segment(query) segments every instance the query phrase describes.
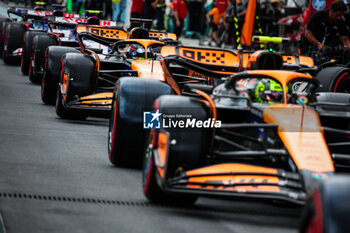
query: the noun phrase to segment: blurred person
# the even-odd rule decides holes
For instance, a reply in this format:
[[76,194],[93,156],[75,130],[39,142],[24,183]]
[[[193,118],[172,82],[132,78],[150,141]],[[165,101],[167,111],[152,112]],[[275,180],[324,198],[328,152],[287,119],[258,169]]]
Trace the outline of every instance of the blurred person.
[[216,2],[216,6],[218,9],[220,13],[222,13],[226,11],[228,6],[228,1],[226,0],[217,0]]
[[67,13],[71,13],[76,12],[78,14],[82,15],[84,13],[85,1],[83,0],[67,0]]
[[278,36],[279,27],[277,23],[277,22],[281,17],[282,14],[279,0],[269,0],[262,3],[260,10],[261,21],[264,29],[264,34],[268,35],[269,36]]
[[[143,4],[143,8],[142,17],[145,19],[150,19],[154,21],[156,12],[155,11],[157,0],[144,0]],[[153,24],[147,24],[144,26],[148,29],[150,29],[152,25]]]
[[334,1],[330,6],[330,10],[324,10],[315,12],[311,17],[307,25],[302,42],[301,51],[304,55],[313,50],[320,50],[326,46],[334,47],[342,44],[350,49],[350,43],[345,23],[342,18],[347,8],[343,1]]
[[184,26],[184,21],[187,16],[187,5],[185,1],[183,0],[173,0],[173,15],[175,23],[175,25],[174,32],[179,40],[180,35],[181,37],[182,30]]
[[[132,0],[132,2],[130,18],[140,18],[142,17],[143,7],[143,0]],[[131,29],[138,26],[139,25],[135,23],[131,23],[130,28]]]
[[207,13],[209,13],[212,9],[216,7],[216,0],[213,0],[212,2],[208,4],[205,8],[205,14],[203,15],[205,24],[203,30],[204,30],[203,34],[206,36],[208,36],[210,32],[210,27],[209,22],[208,22],[206,17]]
[[233,0],[227,0],[228,6],[226,12],[225,29],[227,32],[227,38],[226,42],[227,44],[231,44],[234,37],[235,28],[234,27],[235,10],[235,6],[233,4]]
[[108,20],[111,20],[113,16],[112,1],[113,0],[104,0],[103,3],[103,9],[104,15],[103,17]]
[[226,19],[226,15],[225,11],[220,13],[219,8],[215,7],[206,15],[208,21],[212,32],[211,33],[210,39],[208,43],[209,46],[211,46],[211,42],[214,40],[217,46],[221,45],[218,37],[218,33],[220,21],[221,19],[225,20]]
[[112,0],[112,5],[113,13],[112,20],[122,22],[126,21],[125,20],[125,16],[126,0]]
[[99,1],[95,0],[86,0],[86,9],[91,10],[103,10],[103,1],[97,0]]
[[153,7],[155,8],[156,30],[162,31],[165,30],[164,19],[165,21],[165,12],[166,8],[165,1],[163,0],[155,0],[152,4]]

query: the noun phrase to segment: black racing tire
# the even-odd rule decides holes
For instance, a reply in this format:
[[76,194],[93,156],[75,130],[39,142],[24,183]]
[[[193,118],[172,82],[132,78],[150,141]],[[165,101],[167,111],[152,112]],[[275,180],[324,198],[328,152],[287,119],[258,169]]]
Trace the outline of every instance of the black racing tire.
[[171,90],[170,86],[164,83],[155,80],[145,79],[141,79],[137,77],[126,77],[118,79],[114,91],[110,121],[109,125],[108,142],[108,153],[110,162],[114,165],[120,167],[128,167],[141,168],[145,150],[148,130],[143,129],[143,112],[152,110],[154,101],[156,99],[161,95],[170,94]]
[[146,198],[150,201],[157,204],[181,205],[186,206],[194,204],[199,197],[195,195],[181,194],[183,195],[175,194],[171,194],[166,192],[161,189],[157,181],[157,173],[155,164],[154,155],[151,149],[147,151],[144,159],[142,172],[143,178],[142,177],[143,192]]
[[12,52],[17,49],[22,47],[23,39],[25,31],[26,33],[26,28],[19,23],[14,22],[7,24],[5,35],[4,43],[3,56],[3,60],[5,64],[16,63],[16,64],[20,62],[20,59],[15,58],[17,57],[12,57]]
[[83,54],[71,53],[66,53],[62,59],[62,63],[63,63],[61,72],[60,86],[63,86],[64,82],[64,75],[68,75],[65,92],[65,99],[63,96],[62,88],[58,88],[58,92],[56,104],[56,112],[58,116],[65,119],[84,120],[88,117],[88,112],[81,110],[69,109],[66,107],[68,103],[78,97],[86,96],[92,94],[92,88],[94,80],[94,63],[91,57]]
[[[185,171],[197,168],[202,162],[208,151],[208,146],[210,143],[211,128],[164,128],[163,131],[166,131],[170,136],[169,141],[176,141],[176,145],[172,145],[169,149],[166,168],[166,177],[172,177],[178,175],[179,171]],[[164,95],[155,100],[155,105],[159,112],[167,116],[179,114],[186,115],[192,115],[191,119],[195,119],[205,121],[209,119],[208,109],[204,103],[190,97],[168,95]]]
[[70,47],[56,46],[50,46],[46,49],[45,56],[45,64],[42,78],[41,89],[41,98],[44,103],[50,105],[54,105],[56,101],[58,86],[60,78],[60,71],[62,62],[62,58],[64,54],[68,53],[82,53],[76,49]]
[[342,66],[334,66],[330,67],[327,67],[318,72],[316,76],[315,77],[320,83],[320,88],[319,86],[318,92],[337,92],[350,93],[350,69],[346,67]]
[[343,175],[330,177],[321,184],[319,188],[316,189],[313,194],[308,200],[303,213],[300,231],[301,233],[312,232],[335,233],[333,232],[341,233],[345,233],[349,231],[350,227],[349,215],[350,211],[350,204],[348,200],[350,195],[350,181],[349,176]]
[[25,32],[23,40],[22,52],[21,61],[21,70],[24,75],[28,75],[29,74],[30,64],[30,59],[32,55],[33,47],[33,40],[36,35],[44,34],[47,32],[37,31],[29,31]]
[[1,59],[3,55],[4,41],[6,32],[6,28],[8,24],[11,21],[7,18],[0,18],[0,57]]
[[42,70],[44,69],[45,63],[45,52],[48,47],[52,45],[57,45],[57,41],[56,38],[52,37],[51,35],[45,34],[36,35],[33,40],[33,47],[32,56],[30,57],[29,72],[29,80],[34,83],[41,83],[42,79]]

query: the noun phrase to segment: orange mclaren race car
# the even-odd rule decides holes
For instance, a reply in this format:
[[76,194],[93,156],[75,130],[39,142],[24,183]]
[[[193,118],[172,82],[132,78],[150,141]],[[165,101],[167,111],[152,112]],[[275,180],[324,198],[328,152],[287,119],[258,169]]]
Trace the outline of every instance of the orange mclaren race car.
[[[293,56],[281,55],[272,51],[243,52],[239,50],[236,54],[234,51],[205,48],[185,47],[174,47],[164,46],[160,54],[169,58],[159,62],[162,67],[159,80],[162,80],[169,85],[155,81],[152,83],[146,80],[137,80],[127,79],[121,80],[116,84],[115,89],[114,101],[112,107],[112,116],[110,121],[109,138],[109,157],[111,162],[117,166],[127,166],[125,167],[141,166],[144,150],[144,145],[146,133],[142,128],[142,112],[147,109],[151,108],[156,97],[162,94],[171,92],[180,95],[183,91],[183,86],[188,83],[203,84],[207,84],[215,86],[222,82],[221,78],[226,78],[233,74],[246,69],[276,69],[280,70],[286,67],[302,68],[307,69],[313,69],[313,60],[302,56]],[[201,73],[204,69],[208,74],[204,75],[186,67],[190,65],[194,67],[201,67]],[[172,61],[167,69],[164,61]],[[172,76],[174,76],[174,79],[167,79]],[[170,84],[172,91],[168,88]]]
[[[347,139],[350,132],[321,126],[320,118],[314,108],[325,106],[330,100],[326,95],[323,102],[317,102],[318,81],[309,75],[290,71],[256,70],[231,75],[237,71],[240,62],[238,56],[231,51],[180,47],[165,47],[161,49],[164,59],[160,61],[166,83],[148,79],[120,78],[116,84],[113,100],[108,139],[109,159],[116,166],[136,166],[141,163],[145,148],[145,144],[148,145],[144,167],[144,192],[149,199],[155,202],[186,201],[187,193],[191,203],[198,194],[229,195],[277,199],[300,203],[305,203],[307,194],[317,186],[318,182],[333,174],[336,169],[349,168],[348,160],[350,155],[332,151],[341,144],[350,148]],[[332,143],[329,151],[323,132],[345,138],[344,142]],[[271,64],[283,66],[282,58],[277,59],[278,54],[268,53],[270,58],[265,62],[259,63],[259,59],[251,60],[251,66],[256,67],[256,63],[265,64],[273,58],[280,63]],[[338,111],[329,109],[328,116],[337,117]],[[154,130],[148,140],[146,128],[159,128]],[[198,121],[202,121],[197,124],[205,128],[193,129]],[[189,128],[181,129],[175,127],[187,125]],[[220,121],[221,128],[213,127]],[[190,115],[191,119],[181,119]],[[163,94],[178,94],[169,96]],[[153,112],[153,102],[156,108]]]
[[[57,92],[56,107],[56,112],[61,118],[85,119],[90,111],[107,112],[111,109],[112,92],[115,83],[121,76],[136,76],[142,78],[159,79],[163,79],[159,73],[161,69],[159,64],[156,60],[160,60],[160,49],[165,43],[159,40],[143,39],[135,38],[137,39],[118,40],[126,37],[126,33],[119,29],[109,29],[92,26],[84,26],[88,28],[79,27],[83,31],[78,31],[77,39],[79,43],[81,53],[67,53],[63,56],[61,65],[59,88]],[[98,47],[87,47],[89,41],[93,41],[92,45],[98,44]],[[160,33],[160,39],[167,33]],[[133,31],[133,35],[137,34],[137,29]],[[149,33],[146,30],[138,29],[146,33]]]
[[[350,159],[350,154],[331,154],[324,136],[324,131],[332,130],[321,126],[320,118],[313,106],[317,101],[316,91],[319,83],[309,75],[286,71],[264,71],[260,70],[239,73],[226,79],[224,83],[212,88],[186,84],[187,90],[193,96],[160,96],[155,102],[155,111],[160,117],[160,127],[152,130],[145,156],[143,171],[143,186],[145,195],[150,201],[166,203],[176,202],[193,203],[199,195],[218,195],[275,199],[301,204],[306,201],[306,197],[316,188],[321,181],[334,174],[336,165],[344,158]],[[348,136],[350,131],[333,130]]]
[[96,25],[77,25],[76,30],[77,36],[76,35],[77,44],[79,44],[78,37],[77,39],[78,33],[87,33],[91,38],[84,40],[85,44],[81,44],[79,48],[68,46],[50,46],[46,49],[45,56],[45,65],[43,71],[41,90],[41,97],[43,102],[47,104],[54,104],[56,99],[57,92],[57,88],[59,83],[60,78],[61,62],[64,55],[68,53],[71,55],[75,52],[79,57],[87,53],[86,58],[91,54],[95,55],[97,54],[91,50],[94,50],[101,53],[104,48],[106,55],[111,48],[110,44],[114,43],[119,40],[125,39],[127,35],[125,31],[119,28],[113,27],[103,27]]

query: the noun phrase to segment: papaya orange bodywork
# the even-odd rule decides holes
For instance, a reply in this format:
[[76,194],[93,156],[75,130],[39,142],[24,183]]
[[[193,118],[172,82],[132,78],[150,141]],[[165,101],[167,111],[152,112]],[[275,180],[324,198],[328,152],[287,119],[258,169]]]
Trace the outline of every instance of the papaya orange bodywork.
[[311,57],[303,56],[299,56],[299,59],[300,65],[307,66],[311,68],[315,67],[314,66],[314,62],[312,58]]
[[63,77],[62,84],[61,84],[64,91],[63,93],[62,91],[62,95],[63,99],[66,99],[67,86],[68,82],[68,74],[63,74]]
[[114,39],[118,40],[127,39],[127,34],[124,30],[112,28],[100,27],[86,26],[82,26],[78,25],[76,31],[77,29],[77,33],[84,32],[88,32],[96,36],[97,36],[110,39]]
[[334,169],[331,156],[324,138],[322,129],[318,115],[314,110],[304,108],[301,106],[280,104],[282,105],[271,105],[263,111],[264,121],[269,124],[278,124],[278,134],[292,158],[298,168],[318,172],[332,172]]
[[156,161],[161,164],[157,164],[157,169],[161,177],[164,178],[164,166],[166,163],[167,154],[168,148],[168,136],[166,133],[162,133],[162,132],[158,134],[158,143],[157,145],[158,157],[156,160]]
[[[80,106],[85,106],[90,105],[90,106],[94,104],[104,104],[108,105],[112,104],[113,93],[105,92],[103,93],[95,94],[86,96],[79,98],[81,99],[81,103]],[[92,99],[96,99],[98,98],[102,98],[100,99],[109,98],[105,100],[90,100]]]
[[152,37],[158,37],[160,40],[165,39],[170,39],[177,40],[177,38],[176,34],[172,33],[165,32],[167,33],[161,32],[149,32],[149,36]]
[[181,47],[176,47],[164,46],[161,51],[161,56],[177,55],[186,59],[204,64],[209,65],[227,66],[234,67],[238,67],[239,63],[237,56],[233,52],[226,50],[207,49],[203,48]]
[[[135,60],[137,61],[133,61],[131,65],[131,69],[134,70],[138,71],[138,77],[140,78],[155,79],[153,80],[165,81],[163,71],[159,61],[141,60]],[[152,69],[152,62],[153,64],[153,72]]]
[[284,64],[296,65],[296,61],[295,56],[289,56],[283,55],[285,56],[282,56]]
[[[225,164],[219,164],[201,168],[193,170],[186,172],[186,176],[190,176],[189,182],[201,183],[205,184],[206,182],[213,181],[220,181],[223,185],[228,184],[235,184],[235,186],[229,187],[224,187],[219,185],[214,189],[222,189],[236,191],[265,191],[278,192],[281,190],[275,186],[279,183],[279,178],[274,176],[268,176],[270,174],[273,175],[277,175],[277,170],[275,169],[256,166],[251,165],[231,163]],[[244,175],[240,174],[234,175],[234,173],[266,173],[267,176],[261,175]],[[187,187],[190,188],[204,188],[199,184],[188,184]],[[215,176],[216,173],[232,173],[232,175]],[[247,185],[247,183],[262,183],[266,183],[263,185]],[[190,177],[197,175],[202,175],[198,177]],[[215,188],[210,186],[206,186],[206,188]],[[271,186],[268,185],[270,182]]]

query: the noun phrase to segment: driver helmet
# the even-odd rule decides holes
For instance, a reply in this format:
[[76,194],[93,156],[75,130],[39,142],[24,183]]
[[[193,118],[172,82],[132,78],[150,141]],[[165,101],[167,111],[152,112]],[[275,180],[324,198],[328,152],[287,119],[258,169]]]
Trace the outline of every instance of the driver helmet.
[[255,90],[255,102],[262,103],[271,103],[269,104],[277,103],[281,103],[284,95],[282,86],[277,81],[270,79],[265,80],[263,79],[256,85]]
[[88,23],[86,24],[93,25],[100,25],[100,19],[95,16],[91,16],[93,17],[89,17],[86,22]]
[[[134,44],[130,46],[129,55],[130,58],[137,60],[145,59],[146,58],[145,49],[142,45],[136,44]],[[152,58],[151,51],[149,47],[147,50],[147,58]]]

